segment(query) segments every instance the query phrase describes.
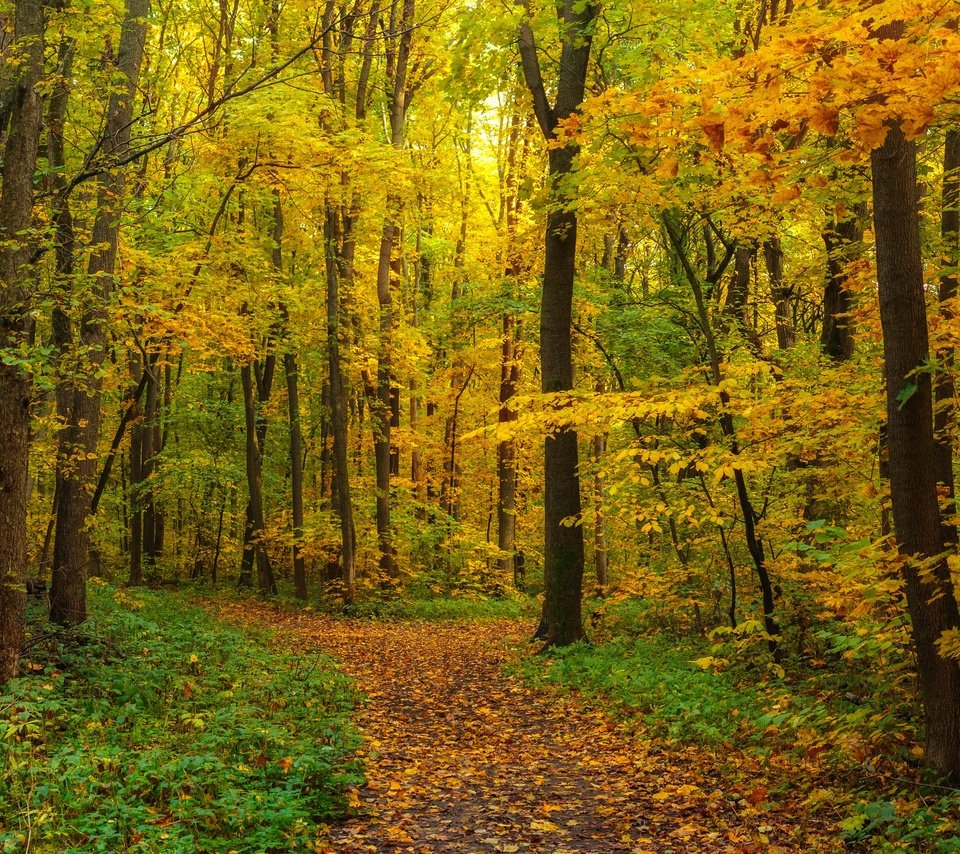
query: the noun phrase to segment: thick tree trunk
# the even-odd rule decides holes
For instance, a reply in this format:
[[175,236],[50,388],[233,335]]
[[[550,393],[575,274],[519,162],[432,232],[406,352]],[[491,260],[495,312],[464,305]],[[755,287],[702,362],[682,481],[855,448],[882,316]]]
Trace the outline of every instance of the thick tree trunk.
[[104,135],[99,148],[105,166],[98,184],[97,210],[92,231],[88,273],[93,283],[90,305],[85,308],[78,329],[79,342],[88,355],[82,382],[67,383],[57,391],[58,413],[64,426],[61,432],[58,464],[60,475],[50,603],[50,619],[62,625],[72,625],[86,620],[86,579],[89,544],[87,523],[96,470],[96,454],[101,418],[101,382],[98,376],[107,350],[106,304],[112,292],[124,192],[124,172],[110,162],[128,151],[133,113],[133,103],[142,62],[150,0],[127,0],[115,68],[124,83],[110,95]]
[[[36,89],[43,67],[44,14],[41,0],[18,0],[15,6],[13,47],[20,56],[19,76],[3,94],[11,106],[0,131],[6,132],[0,207],[0,348],[19,349],[27,329],[29,300],[27,287],[30,247],[22,238],[31,225],[41,101]],[[0,528],[4,539],[0,554],[0,686],[17,676],[23,639],[26,597],[25,584],[27,553],[26,523],[29,463],[29,431],[31,392],[27,379],[18,367],[0,362],[0,503]]]
[[[577,433],[568,429],[546,439],[544,446],[544,602],[541,623],[537,633],[549,645],[566,645],[584,637],[581,609],[584,565],[584,541],[580,518],[580,494]],[[571,325],[577,242],[577,217],[564,181],[573,172],[577,146],[571,143],[548,149],[548,166],[555,207],[548,215],[545,236],[545,256],[540,323],[542,388],[545,394],[573,389]],[[551,107],[542,77],[535,39],[528,19],[521,22],[518,41],[524,78],[532,97],[535,115],[546,141],[553,140],[558,122],[578,110],[584,97],[592,34],[591,27],[600,10],[595,4],[566,0],[558,10],[562,43],[555,103]]]
[[[584,540],[580,517],[581,512],[577,433],[569,428],[546,439],[544,445],[544,508],[545,548],[544,555],[546,644],[565,645],[583,638],[581,606],[584,565]],[[561,209],[550,212],[547,222],[540,330],[542,391],[547,394],[573,389],[572,339],[572,303],[576,256],[577,218],[573,210]],[[572,171],[574,153],[569,147],[549,151],[550,175],[556,183]]]
[[960,627],[957,604],[949,568],[943,556],[944,541],[939,512],[930,373],[924,369],[929,353],[919,222],[915,143],[906,139],[899,125],[890,126],[885,143],[871,155],[878,286],[883,337],[887,403],[887,434],[892,508],[898,549],[905,558],[903,569],[926,725],[926,764],[952,777],[960,777],[960,662],[939,656],[936,644],[945,631]]

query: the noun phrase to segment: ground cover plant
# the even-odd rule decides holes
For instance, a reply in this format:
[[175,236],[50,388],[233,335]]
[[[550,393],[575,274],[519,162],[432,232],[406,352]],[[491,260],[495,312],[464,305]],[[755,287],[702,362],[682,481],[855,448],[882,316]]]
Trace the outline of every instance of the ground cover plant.
[[91,619],[75,632],[59,632],[37,622],[22,677],[8,683],[0,697],[0,851],[25,851],[288,851],[305,845],[316,836],[317,826],[345,812],[345,791],[361,779],[352,755],[356,740],[347,718],[354,697],[346,681],[323,655],[310,651],[297,653],[275,650],[264,634],[225,626],[180,598],[143,590],[130,591],[99,584],[91,587]]

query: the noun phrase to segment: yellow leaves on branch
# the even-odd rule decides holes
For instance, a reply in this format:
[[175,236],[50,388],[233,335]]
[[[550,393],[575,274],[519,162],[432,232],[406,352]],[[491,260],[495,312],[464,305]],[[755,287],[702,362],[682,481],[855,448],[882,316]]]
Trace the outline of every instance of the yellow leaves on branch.
[[[871,150],[883,144],[889,123],[898,122],[908,137],[918,137],[939,120],[955,120],[960,92],[960,35],[951,20],[955,6],[929,0],[884,0],[864,6],[838,0],[798,2],[790,15],[775,27],[766,27],[759,47],[738,57],[710,55],[710,51],[690,51],[646,91],[610,90],[588,101],[577,119],[569,121],[564,134],[579,137],[583,163],[603,171],[604,158],[618,168],[609,177],[611,188],[624,188],[623,162],[631,164],[630,190],[641,203],[663,207],[678,204],[678,193],[692,193],[699,177],[731,182],[727,192],[735,195],[748,185],[754,200],[765,199],[774,208],[795,202],[806,180],[818,171],[809,149],[816,135],[841,140],[829,149],[832,160],[843,165],[863,162]],[[900,38],[887,38],[882,26],[902,22]]]

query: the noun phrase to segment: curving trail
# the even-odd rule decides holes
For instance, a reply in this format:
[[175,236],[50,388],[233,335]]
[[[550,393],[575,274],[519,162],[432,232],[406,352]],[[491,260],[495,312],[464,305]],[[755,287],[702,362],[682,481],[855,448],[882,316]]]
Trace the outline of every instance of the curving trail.
[[226,617],[275,627],[282,642],[303,650],[319,648],[337,658],[368,699],[358,710],[369,784],[358,793],[358,816],[328,830],[316,850],[336,854],[367,852],[493,852],[543,854],[674,852],[840,851],[827,822],[803,814],[803,792],[792,790],[784,771],[766,768],[766,779],[744,766],[736,776],[743,784],[731,789],[731,767],[742,763],[734,753],[719,757],[702,750],[658,746],[648,740],[627,736],[604,712],[584,707],[573,697],[532,689],[503,673],[503,666],[529,631],[529,625],[507,622],[436,623],[348,621],[247,602],[241,607],[206,603]]

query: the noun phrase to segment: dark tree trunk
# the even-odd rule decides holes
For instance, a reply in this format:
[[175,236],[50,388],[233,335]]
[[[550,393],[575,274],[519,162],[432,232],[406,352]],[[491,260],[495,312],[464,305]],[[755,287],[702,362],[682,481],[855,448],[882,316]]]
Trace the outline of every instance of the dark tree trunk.
[[[957,293],[957,268],[960,263],[960,129],[949,129],[946,134],[943,161],[943,174],[941,232],[944,248],[944,265],[947,271],[941,276],[939,289],[940,311],[942,318],[949,323],[955,322],[956,312],[954,304]],[[934,413],[935,448],[937,481],[943,485],[950,515],[955,516],[957,511],[954,504],[956,496],[953,466],[953,432],[956,427],[956,391],[952,373],[955,365],[954,347],[949,347],[938,357],[943,367],[936,375]],[[958,543],[957,524],[943,520],[945,543],[954,546]]]
[[960,663],[937,654],[937,643],[945,631],[960,627],[960,618],[949,568],[943,556],[944,540],[939,511],[930,372],[924,370],[929,354],[919,222],[915,143],[906,139],[899,125],[890,125],[885,143],[871,155],[878,286],[883,337],[887,403],[887,440],[892,508],[898,549],[905,558],[903,571],[926,724],[926,764],[956,779],[960,774]]
[[[267,421],[260,413],[264,405],[270,400],[277,356],[272,352],[268,352],[261,362],[255,361],[252,366],[250,379],[253,386],[252,409],[248,412],[244,393],[245,416],[252,417],[252,428],[250,421],[245,421],[246,427],[248,498],[245,509],[245,524],[243,534],[243,547],[238,587],[252,587],[254,567],[257,567],[258,583],[262,592],[267,593],[262,585],[269,575],[269,586],[273,586],[272,569],[265,575],[262,564],[269,568],[268,557],[262,546],[257,544],[254,532],[264,530],[265,518],[262,484],[262,457],[267,435]],[[253,437],[252,441],[256,449],[255,464],[251,469],[250,458],[251,428]],[[254,495],[259,495],[259,526],[256,518],[257,510],[253,507]],[[268,340],[267,347],[272,346],[272,340]],[[255,471],[255,484],[251,478]]]
[[[283,358],[287,392],[290,461],[291,467],[291,502],[293,546],[292,551],[294,590],[297,599],[307,600],[307,586],[305,562],[302,552],[302,542],[304,531],[303,464],[299,386],[299,373],[297,355],[289,346]],[[272,263],[274,270],[279,276],[283,275],[283,252],[282,247],[284,223],[282,201],[278,190],[274,190],[274,217]],[[286,306],[281,303],[280,310],[285,328],[289,331],[289,318]]]
[[351,602],[355,594],[356,571],[355,566],[355,538],[352,497],[348,460],[347,399],[340,356],[340,272],[337,254],[335,221],[337,214],[334,208],[328,207],[324,232],[326,247],[327,299],[327,347],[329,371],[330,417],[333,435],[333,462],[337,486],[337,513],[340,521],[341,545],[340,565],[345,601]]
[[[505,576],[512,578],[516,587],[518,581],[515,562],[516,532],[517,446],[515,438],[509,437],[498,442],[497,453],[498,497],[497,508],[499,563],[500,572]],[[502,426],[516,421],[518,412],[510,405],[517,392],[520,376],[520,368],[518,348],[519,328],[515,317],[510,311],[502,314],[502,347],[498,421]]]
[[[391,521],[391,429],[394,406],[392,366],[393,330],[393,304],[391,288],[391,261],[396,228],[398,199],[392,195],[387,199],[387,210],[382,229],[377,274],[377,293],[379,309],[379,336],[377,358],[376,405],[372,414],[376,475],[376,518],[381,570],[387,578],[397,578],[397,568]],[[399,20],[391,16],[390,38],[396,40],[387,50],[386,67],[389,83],[389,104],[390,142],[395,149],[403,147],[403,132],[409,96],[407,82],[415,7],[414,0],[404,0]]]
[[144,576],[148,584],[156,584],[159,580],[157,543],[159,519],[155,499],[153,479],[156,468],[158,450],[158,434],[156,423],[159,416],[159,385],[156,365],[148,365],[143,367],[147,374],[147,380],[143,419],[140,425],[141,439],[140,445],[141,451],[140,484],[141,496]]
[[293,570],[295,597],[304,601],[307,597],[307,587],[305,563],[302,550],[304,519],[303,486],[303,465],[300,416],[298,368],[296,355],[288,351],[284,356],[284,365],[286,377],[290,434],[291,480],[291,502],[293,529]]
[[597,468],[594,478],[594,567],[597,590],[601,594],[605,593],[609,583],[608,574],[608,555],[603,504],[604,496],[604,488],[603,477],[599,470],[606,448],[606,436],[601,434],[594,437],[593,444],[593,460]]
[[778,348],[782,350],[791,349],[796,345],[796,332],[793,319],[793,296],[791,288],[785,285],[784,279],[783,262],[784,254],[779,237],[772,237],[763,243],[764,260],[768,275],[770,288],[775,311],[775,320]]
[[376,478],[376,523],[380,556],[380,569],[387,578],[396,577],[395,553],[391,523],[390,469],[391,465],[391,383],[392,379],[391,360],[393,322],[392,299],[390,283],[390,260],[393,242],[394,224],[386,221],[383,226],[377,280],[377,291],[380,314],[377,363],[376,402],[372,410],[371,422],[374,430],[374,447]]
[[[584,541],[580,518],[580,495],[577,432],[566,429],[546,439],[544,447],[544,579],[545,591],[540,633],[547,645],[566,645],[584,637],[581,611],[584,564]],[[577,147],[570,143],[562,147],[549,149],[548,157],[550,181],[556,206],[548,214],[545,237],[545,256],[540,323],[542,391],[550,393],[573,389],[571,325],[577,242],[577,218],[565,182],[573,170]],[[536,118],[546,140],[553,140],[558,122],[578,110],[583,100],[591,45],[592,24],[600,9],[595,4],[564,0],[559,12],[562,42],[555,104],[550,106],[541,73],[535,41],[529,21],[524,18],[519,31],[519,47],[525,80],[532,96]]]
[[821,338],[821,348],[832,361],[839,362],[850,359],[854,352],[855,341],[849,313],[852,309],[852,295],[848,287],[846,267],[859,254],[863,236],[864,205],[854,207],[847,219],[831,223],[824,232],[823,238],[827,254],[827,275],[823,298],[823,324]]
[[264,539],[265,529],[261,466],[262,468],[261,448],[258,438],[256,404],[254,394],[253,370],[250,364],[246,364],[241,367],[241,380],[244,398],[246,446],[246,468],[248,488],[248,540],[253,556],[257,574],[258,588],[262,595],[274,595],[277,590]]
[[[0,348],[16,350],[22,345],[28,324],[29,296],[27,287],[30,246],[20,238],[31,226],[41,102],[36,90],[43,66],[44,13],[41,0],[19,0],[15,5],[13,48],[22,52],[18,76],[2,94],[11,105],[0,130],[6,133],[0,203]],[[4,539],[0,554],[0,686],[17,676],[23,639],[26,597],[25,584],[27,553],[26,518],[28,494],[29,432],[31,388],[20,368],[0,362],[0,501],[0,528]]]

